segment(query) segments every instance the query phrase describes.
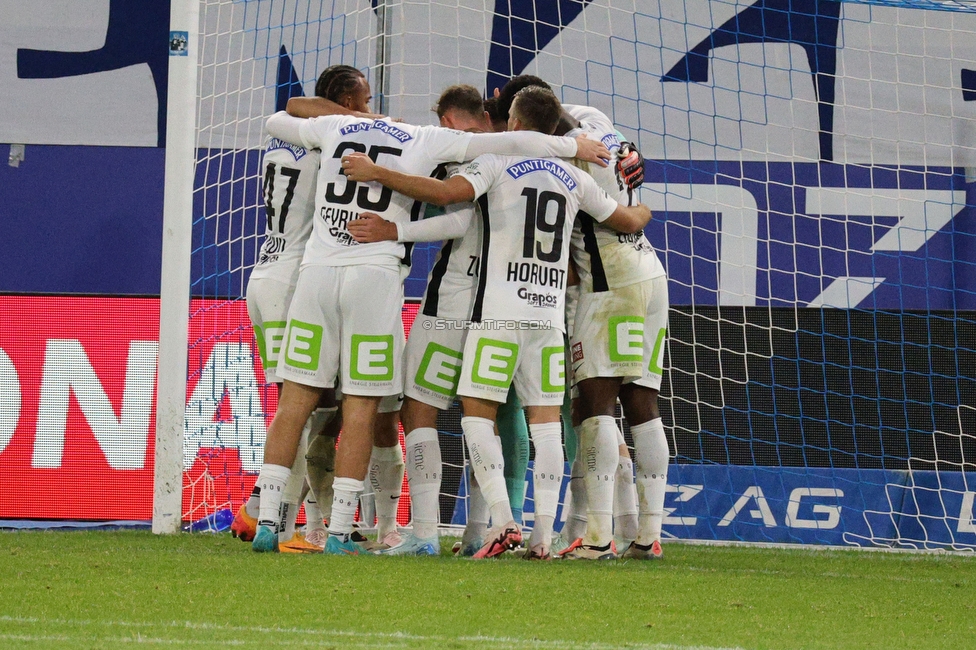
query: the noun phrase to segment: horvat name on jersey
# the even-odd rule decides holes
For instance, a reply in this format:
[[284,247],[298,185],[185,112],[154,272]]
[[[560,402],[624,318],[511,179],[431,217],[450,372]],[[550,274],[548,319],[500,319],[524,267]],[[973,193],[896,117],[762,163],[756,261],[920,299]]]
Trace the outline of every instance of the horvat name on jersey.
[[542,286],[562,289],[564,285],[566,270],[542,265],[532,262],[509,262],[506,281],[535,284]]

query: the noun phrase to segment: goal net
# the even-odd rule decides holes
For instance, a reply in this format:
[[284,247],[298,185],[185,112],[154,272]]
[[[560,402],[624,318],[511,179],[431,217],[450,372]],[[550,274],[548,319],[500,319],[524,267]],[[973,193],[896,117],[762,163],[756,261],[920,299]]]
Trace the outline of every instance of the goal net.
[[[445,85],[465,82],[490,93],[513,74],[534,73],[549,82],[564,102],[602,109],[648,160],[640,199],[655,212],[646,232],[667,270],[672,308],[662,410],[672,449],[664,531],[676,539],[964,549],[976,549],[976,191],[976,15],[968,2],[837,2],[830,0],[769,0],[753,3],[693,0],[404,1],[204,0],[201,5],[198,150],[194,204],[188,395],[185,429],[184,517],[193,519],[246,498],[261,463],[263,439],[275,407],[274,391],[265,387],[242,297],[262,239],[261,151],[264,120],[291,94],[311,94],[319,71],[341,62],[362,69],[371,83],[377,109],[411,123],[434,124],[431,106]],[[441,522],[462,521],[464,455],[456,407],[439,422],[446,464]],[[405,318],[410,320],[438,246],[418,246],[406,286]]]

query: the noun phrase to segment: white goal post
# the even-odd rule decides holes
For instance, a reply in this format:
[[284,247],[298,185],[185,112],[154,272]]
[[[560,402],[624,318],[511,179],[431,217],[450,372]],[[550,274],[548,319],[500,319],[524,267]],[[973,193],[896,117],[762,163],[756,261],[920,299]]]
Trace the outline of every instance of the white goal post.
[[193,195],[196,161],[198,95],[197,94],[200,0],[172,0],[165,175],[161,281],[160,294],[160,317],[152,530],[158,534],[180,532],[182,522],[183,452],[187,375],[187,344],[190,296],[190,270],[192,235]]

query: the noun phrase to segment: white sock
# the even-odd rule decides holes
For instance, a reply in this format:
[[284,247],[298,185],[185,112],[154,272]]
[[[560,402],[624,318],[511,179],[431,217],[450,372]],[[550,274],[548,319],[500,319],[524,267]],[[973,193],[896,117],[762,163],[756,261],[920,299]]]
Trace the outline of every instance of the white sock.
[[660,539],[663,516],[663,508],[667,479],[668,462],[670,455],[662,420],[658,418],[630,428],[634,440],[636,463],[636,484],[639,506],[639,523],[636,543],[646,546]]
[[[314,496],[315,501],[318,505],[320,513],[323,523],[327,526],[331,518],[331,511],[334,494],[333,493],[331,483],[328,489],[322,497]],[[333,472],[332,482],[334,482],[334,474]],[[326,499],[320,502],[319,498]]]
[[633,462],[629,456],[619,456],[614,487],[614,530],[617,537],[628,543],[633,541],[637,538],[638,522],[637,492],[634,479]]
[[369,468],[368,477],[374,496],[375,509],[377,518],[377,539],[381,539],[391,532],[397,531],[397,513],[404,475],[404,467],[403,452],[399,444],[391,447],[373,447]]
[[473,479],[473,475],[469,477],[470,492],[468,503],[467,521],[462,540],[465,543],[483,539],[488,528],[490,517],[489,509],[477,481]]
[[344,536],[352,532],[354,519],[360,494],[364,488],[364,482],[353,478],[336,477],[333,484],[333,494],[332,517],[329,527],[329,533],[333,535]]
[[533,474],[533,484],[535,517],[530,545],[541,544],[550,545],[564,471],[564,462],[561,436],[562,430],[560,422],[529,424],[530,435],[535,451]]
[[282,501],[282,494],[291,472],[290,468],[267,463],[262,466],[257,482],[261,492],[261,496],[258,521],[260,526],[267,526],[277,533],[279,521],[279,508]]
[[577,453],[571,465],[570,494],[569,504],[563,534],[566,541],[570,543],[584,536],[586,528],[587,494],[584,476],[584,467],[582,459],[582,447],[580,443],[582,427],[575,427],[577,438]]
[[439,518],[439,495],[441,483],[442,463],[437,431],[433,428],[419,428],[412,431],[405,437],[407,472],[411,503],[411,516],[414,536],[424,540],[436,537]]
[[617,441],[617,427],[614,418],[610,416],[594,416],[581,423],[579,444],[582,452],[585,485],[587,497],[587,524],[584,544],[602,547],[612,540],[614,481],[619,457]]
[[321,509],[310,489],[304,501],[304,505],[306,517],[306,535],[317,530],[325,531],[324,517]]
[[259,483],[256,481],[252,489],[252,491],[244,505],[245,511],[249,516],[256,519],[259,517],[260,499],[260,490]]
[[495,441],[494,423],[489,419],[473,417],[462,417],[461,422],[473,469],[482,493],[491,513],[493,525],[498,526],[514,520],[508,497],[504,475],[504,462],[500,445]]

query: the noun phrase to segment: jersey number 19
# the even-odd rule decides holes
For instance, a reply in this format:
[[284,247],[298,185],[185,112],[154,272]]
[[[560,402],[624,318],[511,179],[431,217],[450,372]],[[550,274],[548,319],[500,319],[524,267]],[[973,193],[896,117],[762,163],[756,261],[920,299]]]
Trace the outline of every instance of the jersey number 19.
[[[566,217],[566,197],[560,193],[549,191],[540,192],[535,188],[525,188],[522,193],[526,200],[523,248],[523,258],[535,258],[541,261],[551,263],[559,262],[562,254],[563,231]],[[536,241],[536,231],[553,234],[552,247],[547,251],[543,249],[543,244]],[[547,219],[550,202],[556,206],[554,223],[550,223]]]

